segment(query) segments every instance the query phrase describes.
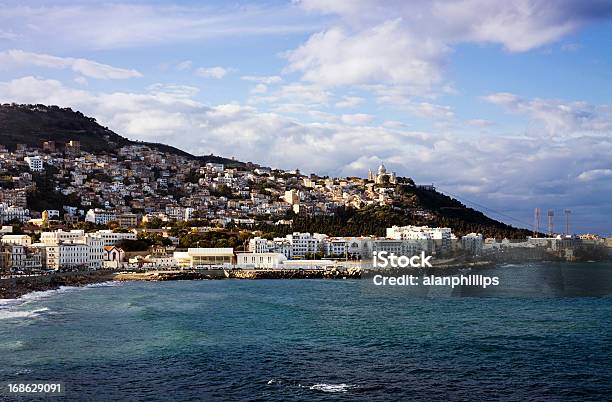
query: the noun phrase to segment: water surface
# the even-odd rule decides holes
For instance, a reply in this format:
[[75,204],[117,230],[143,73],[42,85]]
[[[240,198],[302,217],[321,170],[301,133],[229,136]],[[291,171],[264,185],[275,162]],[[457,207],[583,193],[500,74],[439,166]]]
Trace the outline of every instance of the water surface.
[[499,276],[502,283],[497,289],[461,288],[410,289],[399,287],[376,287],[366,280],[242,280],[115,283],[32,294],[19,301],[0,302],[0,378],[3,383],[40,380],[65,382],[67,400],[244,400],[248,399],[297,400],[438,400],[496,399],[509,400],[607,400],[612,393],[612,267],[601,263],[499,266],[485,273]]

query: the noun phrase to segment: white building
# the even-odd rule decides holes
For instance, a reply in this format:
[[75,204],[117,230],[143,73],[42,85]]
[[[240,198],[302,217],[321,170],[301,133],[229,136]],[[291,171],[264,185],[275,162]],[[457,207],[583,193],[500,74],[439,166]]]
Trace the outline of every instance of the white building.
[[124,250],[118,247],[112,246],[104,246],[103,251],[104,254],[103,259],[106,262],[115,262],[119,263],[123,262],[125,257],[125,253]]
[[30,218],[30,214],[28,209],[21,207],[10,206],[5,204],[0,204],[0,223],[10,222],[15,220],[23,223],[27,222]]
[[295,190],[296,189],[291,189],[284,192],[283,200],[287,203],[293,205],[298,205],[300,200],[300,198],[299,191]]
[[168,217],[175,220],[182,221],[188,221],[193,219],[195,210],[196,209],[188,207],[172,206],[167,206],[165,212]]
[[399,240],[417,240],[428,244],[426,250],[430,252],[449,252],[452,248],[452,232],[450,228],[431,228],[427,226],[412,226],[410,225],[401,227],[395,226],[386,229],[386,237],[390,239]]
[[117,218],[115,212],[109,211],[95,208],[97,209],[91,209],[87,212],[85,217],[85,221],[94,223],[98,225],[105,225],[112,221],[115,221]]
[[237,253],[237,266],[244,269],[276,269],[282,266],[283,262],[287,260],[286,256],[280,253],[273,253],[266,252],[262,253]]
[[217,173],[221,173],[224,172],[224,165],[222,164],[208,162],[205,166],[212,171]]
[[32,240],[30,236],[26,235],[4,235],[0,240],[2,244],[17,245],[28,247],[32,245]]
[[286,236],[286,238],[289,242],[291,246],[291,255],[294,257],[303,257],[309,254],[315,254],[323,251],[323,241],[327,239],[326,235],[315,233],[315,234],[294,232],[294,233]]
[[421,240],[407,239],[400,240],[388,239],[376,239],[372,241],[372,252],[379,252],[385,251],[390,254],[393,254],[397,256],[413,256],[418,254],[422,251],[428,251],[428,243]]
[[36,246],[42,249],[45,254],[45,258],[47,267],[52,269],[69,268],[82,268],[97,269],[103,267],[104,253],[104,240],[94,234],[85,234],[83,230],[73,230],[69,232],[65,232],[61,230],[53,232],[43,232],[41,235],[41,243]]
[[482,252],[484,243],[482,234],[472,233],[466,235],[461,238],[461,244],[464,251],[469,254],[476,255],[480,255]]
[[40,252],[38,249],[25,246],[21,244],[9,243],[2,243],[0,246],[0,269],[5,269],[18,270],[26,272],[34,269],[38,269],[42,268],[42,257]]
[[53,232],[45,232],[41,233],[40,242],[46,245],[52,245],[57,244],[61,242],[68,241],[75,241],[84,237],[85,235],[84,230],[73,230],[66,232],[60,229]]
[[184,268],[191,268],[206,267],[230,265],[233,261],[234,255],[233,248],[190,248],[185,252],[174,252],[173,256],[178,266]]
[[24,162],[28,163],[29,169],[32,171],[39,172],[44,170],[43,164],[43,160],[38,156],[28,156],[24,158]]
[[90,235],[102,239],[104,246],[114,246],[119,242],[123,240],[137,240],[136,234],[132,232],[123,233],[119,232],[114,232],[111,230],[100,230]]

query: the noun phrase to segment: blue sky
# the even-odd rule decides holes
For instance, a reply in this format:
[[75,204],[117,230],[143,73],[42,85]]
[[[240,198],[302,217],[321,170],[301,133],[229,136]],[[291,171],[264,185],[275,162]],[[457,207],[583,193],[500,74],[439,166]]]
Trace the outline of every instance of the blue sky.
[[120,134],[135,139],[164,142],[198,154],[213,153],[274,166],[324,174],[363,176],[383,160],[390,169],[424,183],[434,183],[441,189],[516,218],[489,213],[510,223],[530,225],[534,208],[555,209],[559,218],[566,207],[573,210],[574,231],[612,235],[612,115],[610,83],[612,78],[612,1],[551,1],[522,0],[499,2],[480,0],[445,1],[303,0],[299,1],[240,2],[3,2],[0,13],[0,102],[59,104],[83,111]]

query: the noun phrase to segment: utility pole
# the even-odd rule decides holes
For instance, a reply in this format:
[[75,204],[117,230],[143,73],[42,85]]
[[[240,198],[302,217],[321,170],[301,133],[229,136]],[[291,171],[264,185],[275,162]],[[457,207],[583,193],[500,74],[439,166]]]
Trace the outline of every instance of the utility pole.
[[570,221],[571,211],[570,209],[566,209],[564,210],[565,216],[565,234],[569,236],[571,234],[570,231]]
[[533,237],[536,238],[538,237],[540,230],[540,224],[541,212],[540,208],[535,208],[534,213],[534,224]]
[[548,233],[550,237],[552,237],[554,233],[554,210],[550,209],[549,209],[547,214],[548,218]]

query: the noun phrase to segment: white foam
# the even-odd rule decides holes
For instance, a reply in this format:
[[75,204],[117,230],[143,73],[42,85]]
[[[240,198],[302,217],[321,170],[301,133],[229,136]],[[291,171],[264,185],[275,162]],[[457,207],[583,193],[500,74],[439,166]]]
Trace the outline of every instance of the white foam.
[[43,308],[27,311],[0,310],[0,320],[20,318],[34,318],[39,316],[43,313],[49,311],[49,309],[45,307]]
[[15,340],[17,341],[12,341],[1,343],[0,344],[0,350],[17,350],[21,349],[25,347],[25,342],[20,340]]
[[315,384],[309,387],[309,389],[324,392],[331,393],[346,392],[350,389],[357,388],[357,386],[348,384],[334,384],[318,383],[320,384]]
[[85,286],[85,288],[94,288],[109,287],[113,287],[120,286],[124,284],[124,282],[118,281],[106,281],[108,282],[103,282],[90,284]]

